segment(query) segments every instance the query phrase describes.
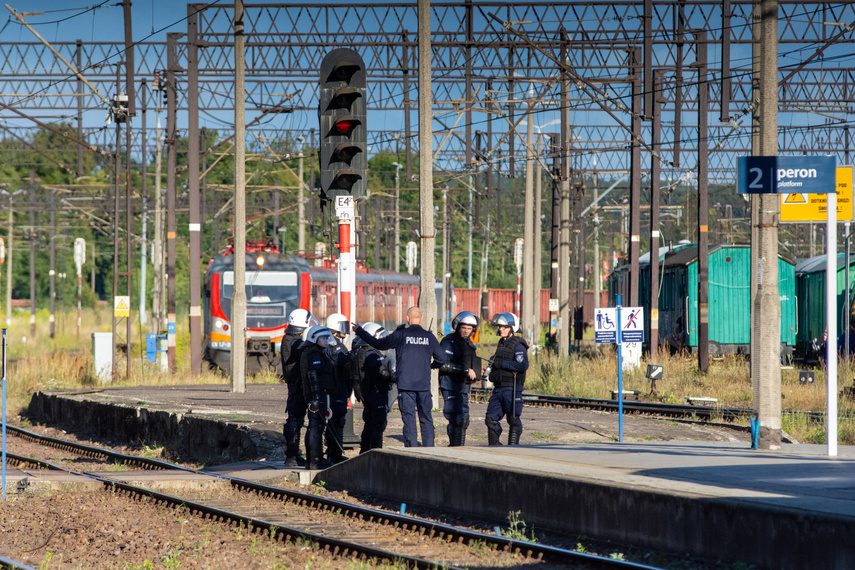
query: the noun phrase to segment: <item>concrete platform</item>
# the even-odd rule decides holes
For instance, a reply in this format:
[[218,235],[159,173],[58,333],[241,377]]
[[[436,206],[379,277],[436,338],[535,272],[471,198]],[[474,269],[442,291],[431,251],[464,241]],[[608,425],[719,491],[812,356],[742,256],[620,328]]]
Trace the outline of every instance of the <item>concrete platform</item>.
[[[208,465],[258,459],[284,461],[284,440],[282,433],[288,387],[283,384],[248,384],[244,394],[231,393],[229,385],[222,385],[106,387],[89,390],[57,390],[38,392],[32,397],[27,414],[34,421],[60,427],[68,432],[115,442],[130,442],[165,448],[171,456],[185,461]],[[523,415],[524,428],[521,443],[526,444],[606,442],[617,438],[618,424],[616,415],[592,411],[526,406]],[[624,419],[625,441],[705,440],[749,443],[750,437],[747,428],[707,426],[646,417],[629,416]],[[470,402],[471,423],[467,435],[467,446],[486,445],[485,403]],[[383,447],[403,447],[401,414],[394,408],[389,415]],[[436,446],[444,446],[448,443],[444,419],[438,409],[442,402],[434,402]],[[361,434],[362,407],[358,402],[353,409],[355,435]]]
[[654,444],[557,445],[483,448],[428,448],[374,451],[320,473],[327,487],[346,489],[351,493],[379,494],[404,502],[428,505],[451,511],[505,520],[511,511],[519,511],[529,526],[706,557],[712,560],[750,563],[762,568],[855,568],[855,449],[841,446],[839,458],[826,458],[824,446],[796,445],[774,452],[752,451],[742,444],[686,442]]

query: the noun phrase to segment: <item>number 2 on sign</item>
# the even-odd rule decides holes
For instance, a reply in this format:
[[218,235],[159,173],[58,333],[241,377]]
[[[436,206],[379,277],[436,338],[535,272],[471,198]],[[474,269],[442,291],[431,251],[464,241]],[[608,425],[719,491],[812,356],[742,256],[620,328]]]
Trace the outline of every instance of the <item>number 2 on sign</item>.
[[749,173],[756,175],[753,181],[749,183],[749,189],[763,190],[763,186],[761,182],[762,178],[762,169],[755,167],[749,169]]

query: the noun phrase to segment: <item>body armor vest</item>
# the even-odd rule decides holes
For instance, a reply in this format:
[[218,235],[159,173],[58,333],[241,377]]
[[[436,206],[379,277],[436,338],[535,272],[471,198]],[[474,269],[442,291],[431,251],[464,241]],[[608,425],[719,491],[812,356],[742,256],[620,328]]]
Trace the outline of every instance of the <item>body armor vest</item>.
[[[513,387],[516,378],[516,385],[519,389],[524,385],[526,371],[516,372],[509,370],[503,369],[493,366],[488,379],[493,383],[496,388],[509,387]],[[515,359],[515,349],[520,342],[523,342],[521,338],[516,336],[512,336],[504,341],[500,340],[499,345],[494,356],[493,361],[495,363],[507,361],[511,361]]]
[[[304,395],[307,401],[309,401],[314,398],[320,398],[326,391],[334,389],[335,385],[335,372],[332,364],[325,354],[323,349],[313,343],[303,351],[301,358],[301,373],[303,381]],[[323,364],[318,368],[311,366],[311,362],[319,358]]]

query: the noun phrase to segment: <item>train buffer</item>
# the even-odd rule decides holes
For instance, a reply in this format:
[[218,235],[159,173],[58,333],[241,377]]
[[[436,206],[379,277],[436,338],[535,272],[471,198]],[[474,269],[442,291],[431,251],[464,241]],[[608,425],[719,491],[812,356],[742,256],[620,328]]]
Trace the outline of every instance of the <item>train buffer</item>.
[[[640,391],[623,390],[623,401],[638,401],[639,399]],[[610,390],[611,398],[613,400],[617,400],[618,390]]]
[[717,404],[717,398],[703,397],[685,397],[687,404],[692,405],[700,405],[711,406]]

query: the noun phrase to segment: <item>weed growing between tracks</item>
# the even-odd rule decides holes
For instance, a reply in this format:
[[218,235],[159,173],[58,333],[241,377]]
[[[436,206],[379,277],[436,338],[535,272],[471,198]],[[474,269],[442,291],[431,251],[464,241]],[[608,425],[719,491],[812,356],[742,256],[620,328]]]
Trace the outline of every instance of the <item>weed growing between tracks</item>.
[[[655,359],[643,360],[640,367],[623,372],[623,390],[638,391],[641,400],[661,402],[669,404],[686,404],[686,397],[716,398],[720,407],[751,408],[753,400],[749,361],[741,357],[726,357],[713,360],[707,375],[698,372],[697,357],[682,355],[671,356],[660,353]],[[553,354],[544,352],[531,359],[531,370],[527,376],[526,392],[585,398],[607,399],[611,397],[610,390],[617,390],[617,353],[608,349],[584,349],[569,359],[560,359]],[[824,424],[809,416],[808,412],[825,413],[826,406],[825,368],[814,368],[815,382],[803,384],[799,383],[797,369],[781,369],[782,410],[796,412],[782,417],[783,429],[798,441],[808,443],[826,443]],[[844,445],[855,445],[855,420],[849,420],[844,416],[855,417],[855,402],[841,395],[838,402],[840,419],[838,441]],[[839,364],[839,388],[852,385],[855,377],[855,362],[842,360]],[[645,377],[647,363],[654,363],[664,366],[663,378],[656,383],[656,394],[651,394],[651,381]],[[748,418],[737,423],[748,426]]]

